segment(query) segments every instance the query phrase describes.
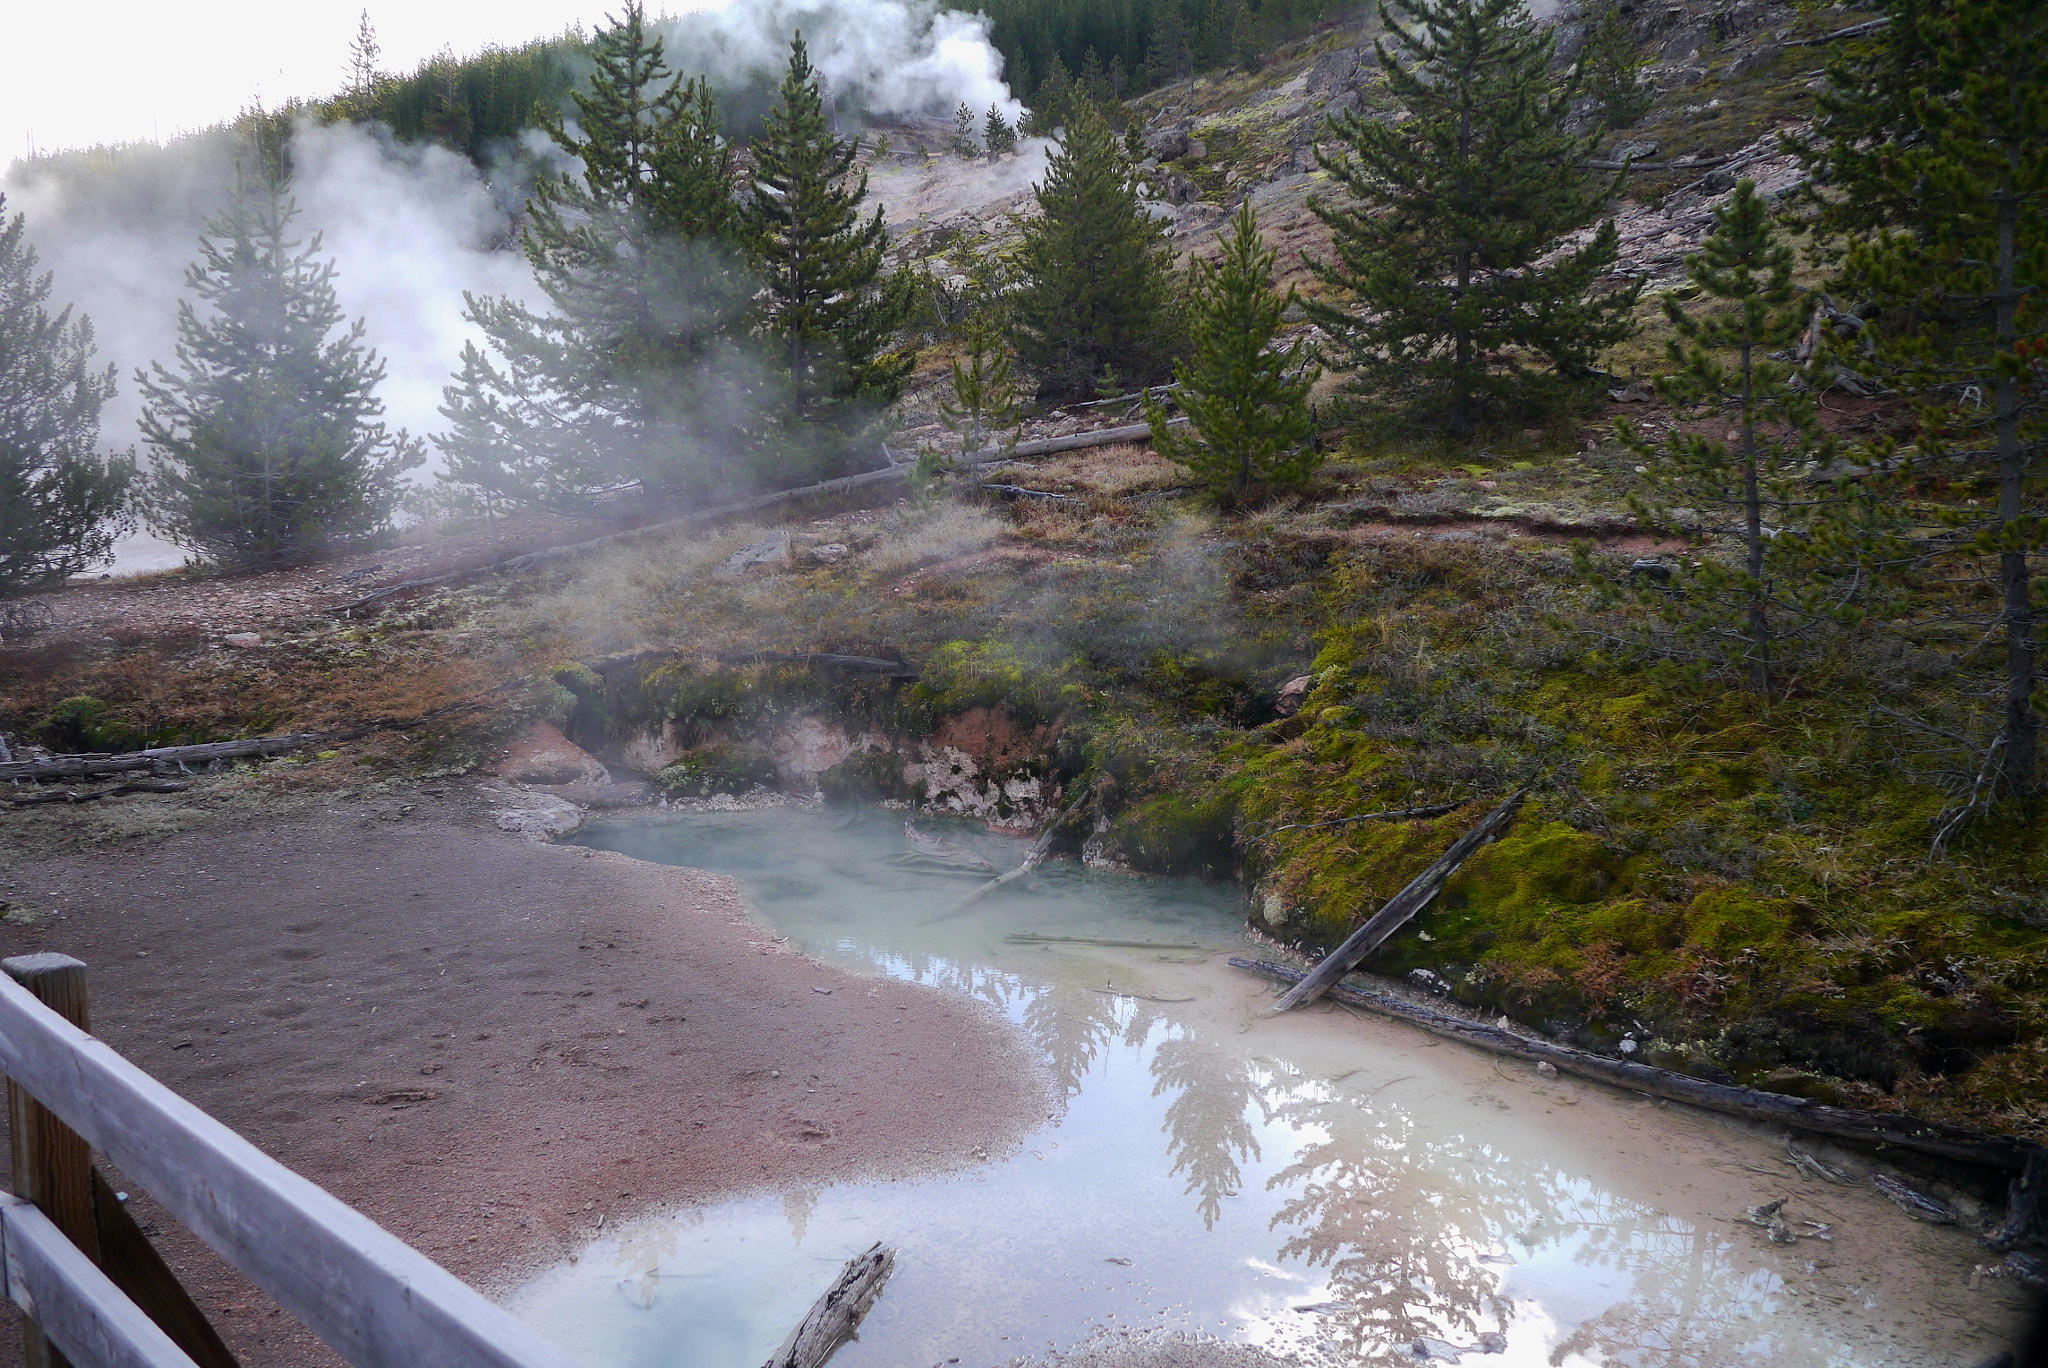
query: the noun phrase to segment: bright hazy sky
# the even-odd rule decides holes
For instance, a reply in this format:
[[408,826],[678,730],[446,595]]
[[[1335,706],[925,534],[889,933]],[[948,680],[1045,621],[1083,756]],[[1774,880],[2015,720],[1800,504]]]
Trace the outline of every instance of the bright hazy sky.
[[[160,139],[222,121],[257,99],[274,106],[293,96],[318,97],[334,94],[345,82],[350,47],[366,0],[190,0],[181,4],[102,0],[74,5],[55,0],[15,0],[0,23],[0,169],[33,147],[42,152],[106,142]],[[496,43],[516,44],[581,23],[587,31],[620,6],[618,0],[367,0],[384,70],[407,72],[447,44],[460,55]],[[720,5],[673,2],[647,5],[650,12],[676,12]]]

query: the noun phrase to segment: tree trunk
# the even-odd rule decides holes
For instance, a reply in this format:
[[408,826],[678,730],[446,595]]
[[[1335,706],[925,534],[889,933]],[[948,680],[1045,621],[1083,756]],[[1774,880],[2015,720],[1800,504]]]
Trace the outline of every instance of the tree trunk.
[[1749,576],[1747,618],[1752,689],[1768,697],[1773,685],[1770,655],[1771,641],[1763,575],[1765,554],[1761,512],[1761,495],[1753,407],[1753,345],[1745,340],[1741,349],[1742,384],[1741,407],[1741,433],[1745,514],[1746,565]]
[[[2031,701],[2036,685],[2036,651],[2028,551],[2023,527],[2026,461],[2020,438],[2018,383],[2008,370],[2001,369],[1994,384],[1997,457],[2000,487],[1998,524],[2004,546],[1999,558],[2007,665],[2000,773],[2007,793],[2026,796],[2036,791],[2039,719]],[[2016,281],[2019,202],[2012,176],[1999,191],[1997,327],[1997,363],[2011,355],[2016,343],[2019,294]]]

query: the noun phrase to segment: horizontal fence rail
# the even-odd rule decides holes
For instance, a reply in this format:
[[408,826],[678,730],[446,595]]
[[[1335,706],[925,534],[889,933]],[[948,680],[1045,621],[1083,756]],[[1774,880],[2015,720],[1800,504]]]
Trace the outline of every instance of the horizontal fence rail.
[[32,1203],[9,1194],[0,1194],[0,1251],[4,1251],[5,1284],[8,1297],[36,1322],[44,1336],[75,1364],[95,1368],[195,1368],[194,1362]]
[[[46,1006],[10,977],[0,974],[0,1069],[357,1368],[577,1368],[569,1357],[460,1280],[315,1184],[290,1171]],[[76,1342],[80,1368],[191,1368],[191,1364],[48,1219],[11,1197],[1,1210],[8,1289],[68,1353]]]

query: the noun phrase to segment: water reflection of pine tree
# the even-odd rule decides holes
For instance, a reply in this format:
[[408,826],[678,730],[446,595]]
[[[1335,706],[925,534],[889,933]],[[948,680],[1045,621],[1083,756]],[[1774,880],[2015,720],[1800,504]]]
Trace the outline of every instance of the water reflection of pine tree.
[[1273,1218],[1274,1227],[1294,1227],[1280,1255],[1329,1268],[1329,1296],[1346,1307],[1324,1319],[1324,1334],[1359,1359],[1426,1336],[1455,1339],[1489,1330],[1506,1332],[1512,1317],[1512,1302],[1494,1292],[1499,1273],[1479,1258],[1542,1219],[1553,1218],[1559,1204],[1536,1175],[1504,1165],[1486,1166],[1414,1135],[1412,1123],[1398,1112],[1376,1116],[1377,1134],[1362,1136],[1355,1102],[1322,1092],[1297,1096],[1276,1110],[1276,1117],[1303,1131],[1331,1137],[1303,1148],[1292,1164],[1269,1179],[1268,1188],[1299,1187]]
[[1632,1273],[1631,1295],[1577,1326],[1552,1353],[1561,1360],[1578,1353],[1617,1368],[1712,1367],[1735,1359],[1737,1346],[1752,1337],[1776,1290],[1781,1291],[1778,1278],[1765,1266],[1743,1267],[1737,1247],[1710,1228],[1693,1225],[1621,1198],[1603,1194],[1585,1199],[1591,1209],[1580,1216],[1592,1236],[1577,1259]]
[[1025,1006],[1022,1025],[1044,1055],[1064,1099],[1079,1094],[1081,1083],[1100,1051],[1120,1032],[1116,998],[1069,988],[1058,988],[1041,993]]
[[1214,1227],[1224,1197],[1236,1195],[1242,1183],[1238,1160],[1259,1158],[1260,1153],[1254,1126],[1246,1115],[1255,1104],[1269,1120],[1267,1076],[1239,1052],[1187,1035],[1163,1041],[1150,1063],[1156,1097],[1173,1087],[1180,1093],[1168,1107],[1164,1125],[1175,1162],[1171,1173],[1188,1175],[1187,1194],[1200,1193],[1198,1208],[1206,1227]]

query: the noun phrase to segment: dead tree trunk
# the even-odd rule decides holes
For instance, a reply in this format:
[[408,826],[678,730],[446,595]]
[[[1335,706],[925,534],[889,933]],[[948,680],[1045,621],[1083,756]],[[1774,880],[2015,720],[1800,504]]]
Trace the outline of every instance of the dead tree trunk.
[[831,1287],[821,1296],[770,1359],[764,1368],[820,1368],[843,1343],[855,1337],[859,1325],[893,1271],[895,1252],[879,1243],[848,1261]]
[[[1409,1022],[1428,1032],[1496,1053],[1549,1063],[1565,1073],[1722,1112],[1840,1138],[1908,1149],[2016,1173],[2023,1172],[2041,1148],[2017,1138],[1984,1134],[1903,1114],[1878,1113],[1821,1105],[1804,1098],[1715,1083],[1649,1065],[1620,1060],[1441,1012],[1396,995],[1338,984],[1327,990],[1327,996],[1344,1004]],[[1302,971],[1274,962],[1233,957],[1230,964],[1286,984],[1304,980]]]
[[1277,1013],[1316,999],[1403,924],[1411,919],[1434,898],[1448,878],[1476,848],[1498,835],[1512,819],[1527,791],[1518,789],[1450,847],[1448,851],[1401,891],[1276,1003],[1272,1010]]

